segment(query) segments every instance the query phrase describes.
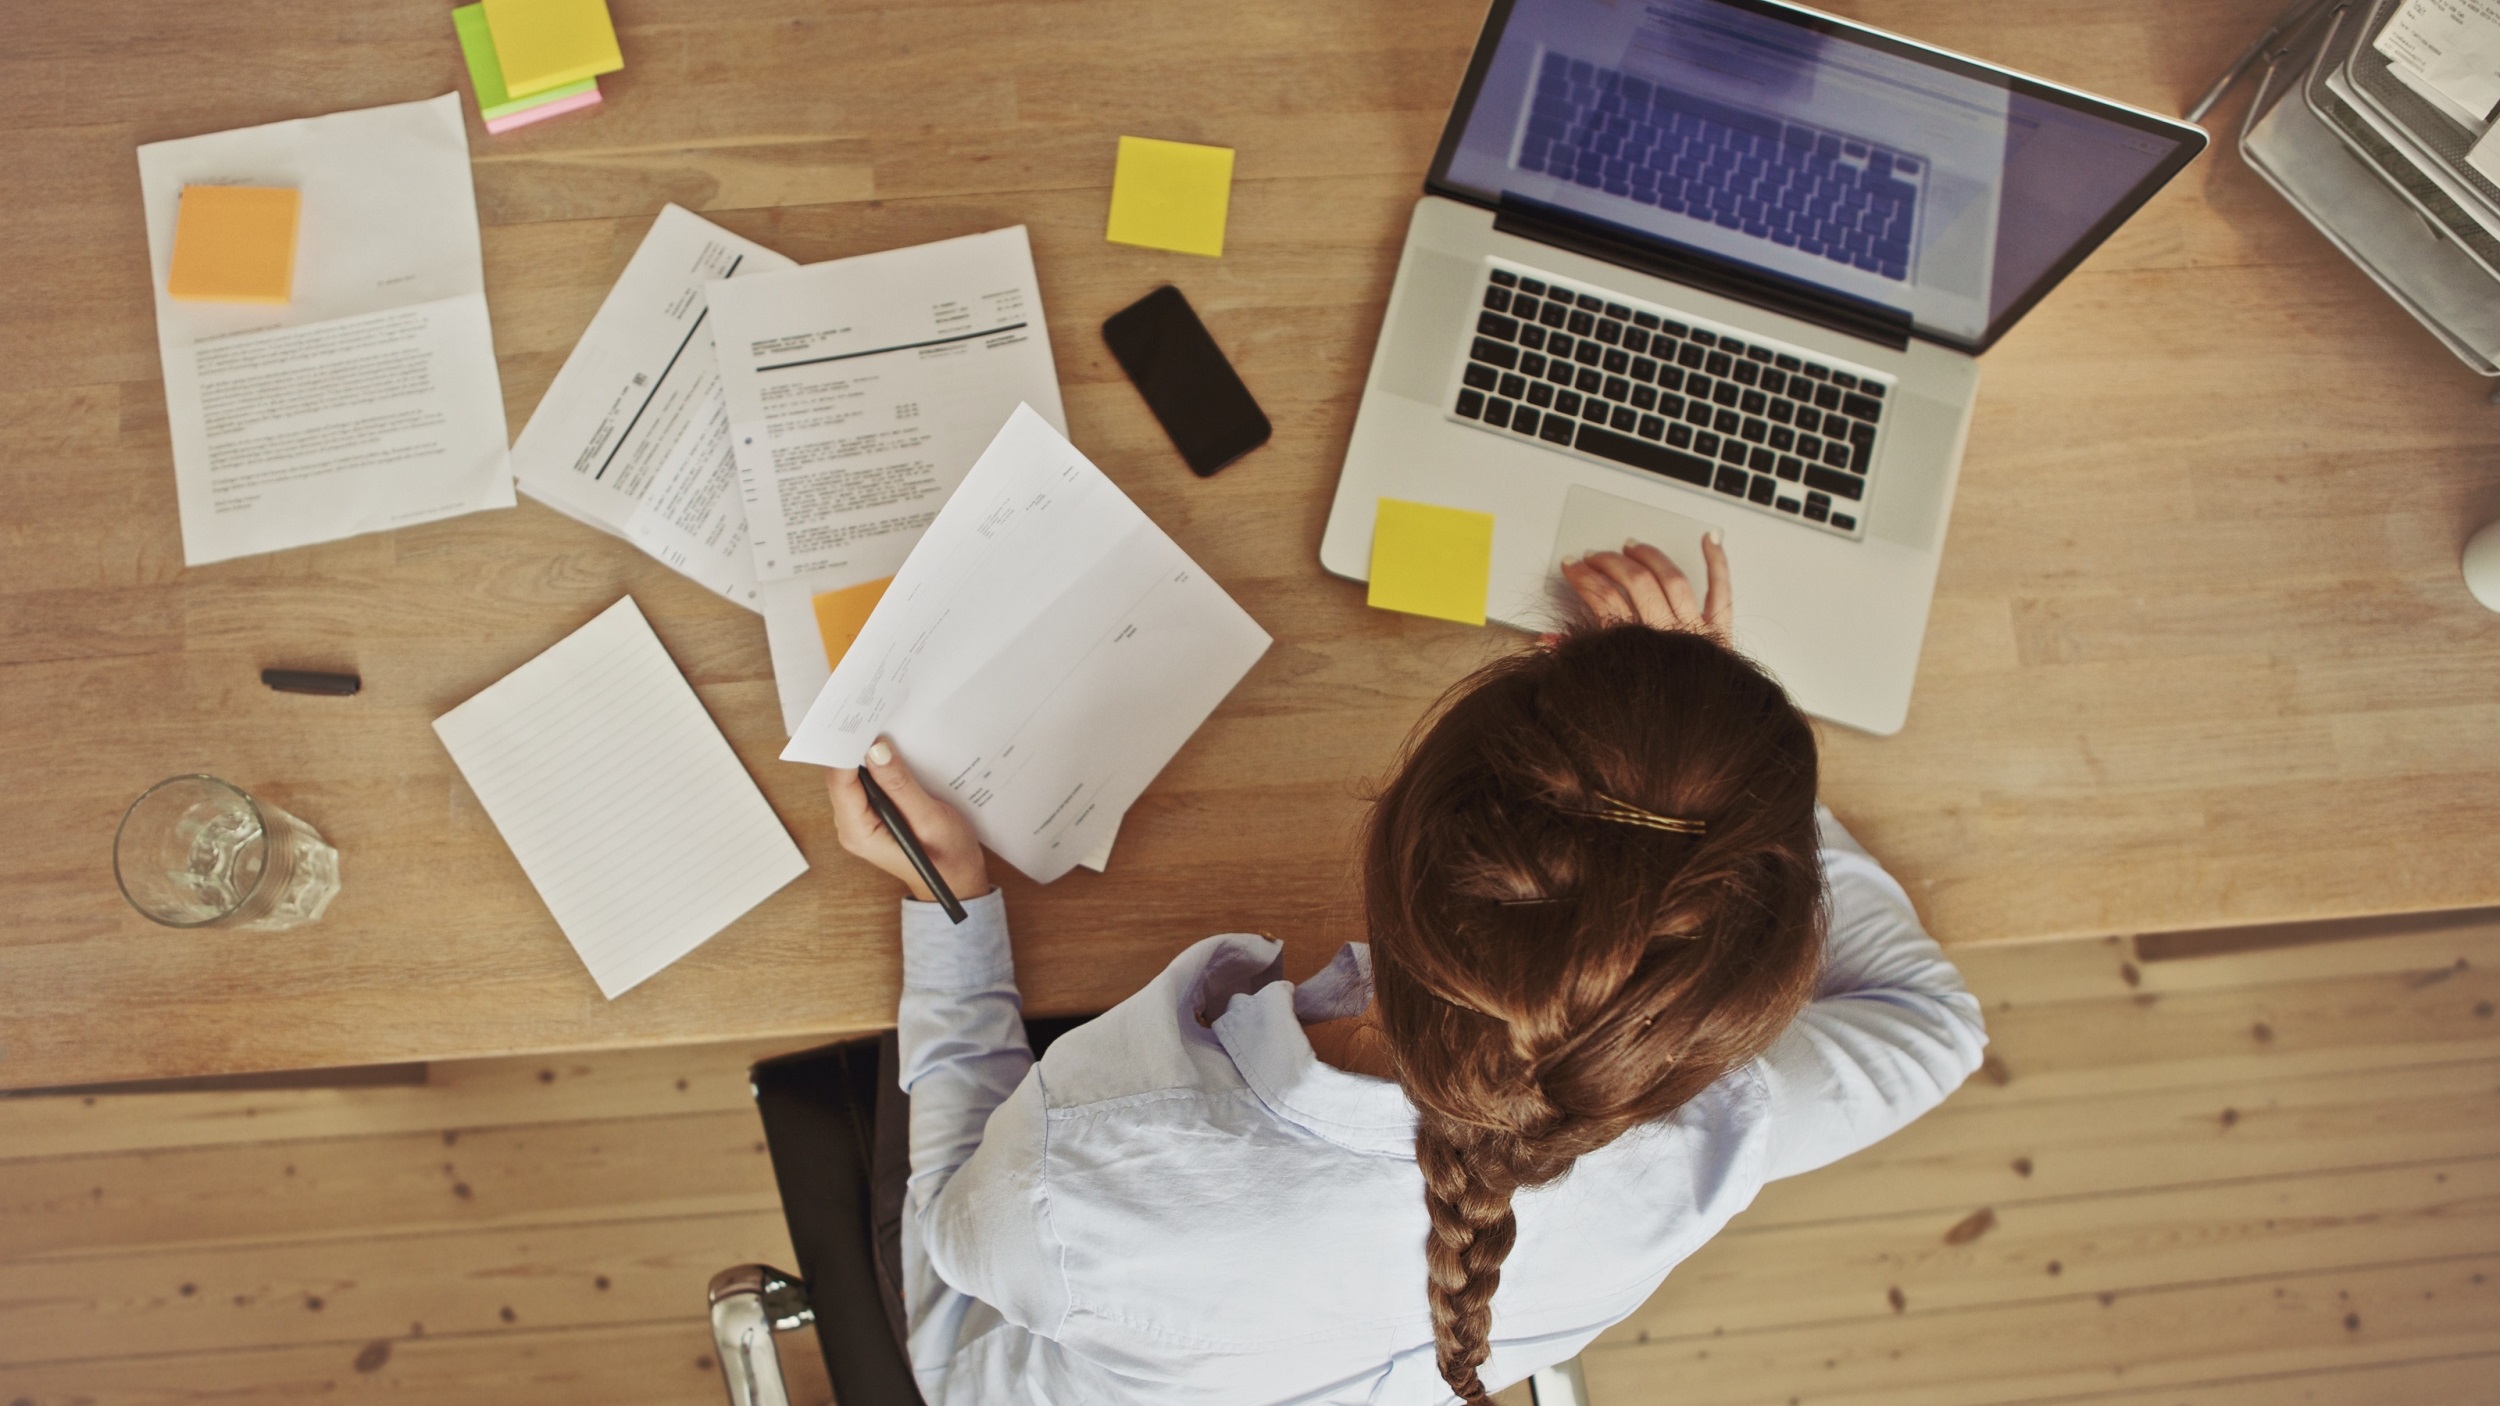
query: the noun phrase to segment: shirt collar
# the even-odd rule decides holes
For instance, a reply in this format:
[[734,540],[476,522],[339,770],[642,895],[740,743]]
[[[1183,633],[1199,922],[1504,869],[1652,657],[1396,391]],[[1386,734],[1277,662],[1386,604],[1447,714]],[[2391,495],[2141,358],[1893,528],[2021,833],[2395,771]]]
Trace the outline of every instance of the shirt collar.
[[1402,1088],[1395,1081],[1343,1071],[1317,1060],[1302,1025],[1360,1014],[1372,995],[1368,945],[1348,943],[1327,967],[1299,986],[1278,978],[1254,990],[1232,994],[1211,1028],[1249,1087],[1276,1115],[1324,1139],[1361,1153],[1412,1158],[1417,1116]]

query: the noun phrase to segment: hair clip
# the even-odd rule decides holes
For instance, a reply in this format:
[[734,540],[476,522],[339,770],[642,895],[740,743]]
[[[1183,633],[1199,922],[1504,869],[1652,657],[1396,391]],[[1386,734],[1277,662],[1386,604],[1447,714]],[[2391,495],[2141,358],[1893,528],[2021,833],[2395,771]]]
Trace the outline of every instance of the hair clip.
[[1512,907],[1517,906],[1535,906],[1561,903],[1570,901],[1569,896],[1539,896],[1523,898],[1499,899],[1495,900],[1498,906]]
[[1595,793],[1600,805],[1596,808],[1570,812],[1582,816],[1666,832],[1699,836],[1705,832],[1704,822],[1697,820],[1659,815],[1603,793]]

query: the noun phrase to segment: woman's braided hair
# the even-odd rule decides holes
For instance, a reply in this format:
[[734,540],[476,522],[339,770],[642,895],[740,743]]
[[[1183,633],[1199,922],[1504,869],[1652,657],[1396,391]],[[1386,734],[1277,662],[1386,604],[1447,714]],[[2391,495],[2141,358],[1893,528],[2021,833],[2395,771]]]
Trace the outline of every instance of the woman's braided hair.
[[[1673,1110],[1768,1047],[1808,1000],[1822,952],[1822,891],[1815,825],[1816,749],[1812,730],[1773,680],[1705,635],[1618,626],[1578,630],[1546,649],[1498,661],[1461,685],[1420,735],[1372,812],[1366,843],[1366,902],[1382,1028],[1399,1081],[1419,1111],[1416,1147],[1430,1220],[1427,1288],[1441,1373],[1462,1402],[1483,1403],[1493,1298],[1517,1233],[1514,1193],[1559,1179],[1578,1158]],[[1699,834],[1622,821],[1624,809],[1699,824]]]

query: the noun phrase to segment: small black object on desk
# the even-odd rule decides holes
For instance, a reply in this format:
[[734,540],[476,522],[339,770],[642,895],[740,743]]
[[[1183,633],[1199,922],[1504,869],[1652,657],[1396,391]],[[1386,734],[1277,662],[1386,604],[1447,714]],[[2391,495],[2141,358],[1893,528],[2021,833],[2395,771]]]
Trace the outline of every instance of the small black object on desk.
[[361,681],[358,675],[281,669],[263,669],[260,676],[265,685],[276,691],[327,696],[352,696],[360,691]]
[[953,923],[959,925],[968,919],[968,912],[941,876],[915,834],[865,764],[856,770],[871,808],[896,842]]

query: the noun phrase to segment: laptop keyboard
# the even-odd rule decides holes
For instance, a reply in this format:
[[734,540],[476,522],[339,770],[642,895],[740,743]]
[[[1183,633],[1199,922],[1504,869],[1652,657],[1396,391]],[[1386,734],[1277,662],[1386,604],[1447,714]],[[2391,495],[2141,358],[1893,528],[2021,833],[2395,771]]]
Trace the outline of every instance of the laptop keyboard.
[[1541,172],[1898,281],[1907,281],[1913,224],[1926,179],[1923,159],[1847,133],[1755,113],[1559,54],[1545,54],[1516,164],[1522,171]]
[[1674,480],[1855,539],[1888,392],[1885,381],[1818,356],[1706,325],[1581,284],[1565,284],[1520,267],[1491,266],[1480,290],[1480,309],[1453,410],[1456,416],[1491,431],[1524,437]]

